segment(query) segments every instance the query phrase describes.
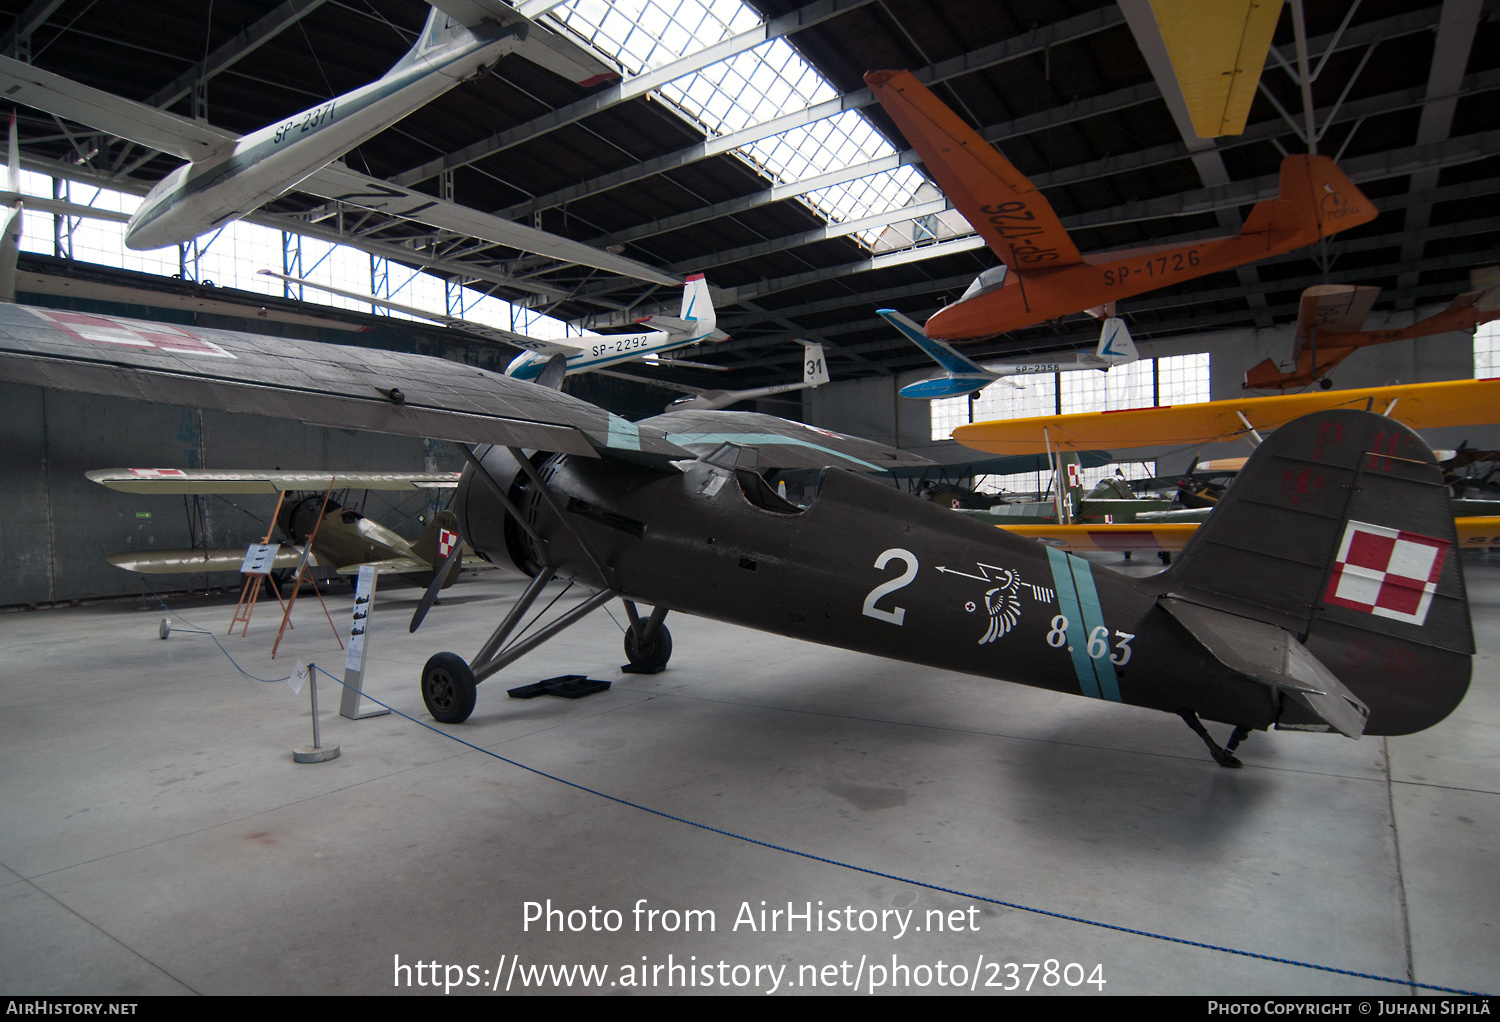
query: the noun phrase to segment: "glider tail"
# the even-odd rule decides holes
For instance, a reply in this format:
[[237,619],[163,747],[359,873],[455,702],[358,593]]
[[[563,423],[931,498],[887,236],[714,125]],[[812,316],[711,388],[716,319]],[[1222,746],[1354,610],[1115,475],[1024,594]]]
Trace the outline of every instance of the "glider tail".
[[1135,344],[1123,320],[1115,317],[1104,320],[1096,355],[1111,366],[1131,363],[1137,361],[1139,357]]
[[804,370],[803,383],[809,387],[817,387],[829,382],[829,376],[823,349],[821,343],[803,341],[804,353]]
[[1329,157],[1301,154],[1286,157],[1281,164],[1278,198],[1257,203],[1247,218],[1241,234],[1250,234],[1272,231],[1309,231],[1309,241],[1324,237],[1370,222],[1377,216],[1377,209]]
[[1413,733],[1441,721],[1458,705],[1468,688],[1474,644],[1450,496],[1430,448],[1405,425],[1375,413],[1342,409],[1311,414],[1282,427],[1259,446],[1217,508],[1161,580],[1160,606],[1189,629],[1215,658],[1272,689],[1280,707],[1277,727],[1388,735]]

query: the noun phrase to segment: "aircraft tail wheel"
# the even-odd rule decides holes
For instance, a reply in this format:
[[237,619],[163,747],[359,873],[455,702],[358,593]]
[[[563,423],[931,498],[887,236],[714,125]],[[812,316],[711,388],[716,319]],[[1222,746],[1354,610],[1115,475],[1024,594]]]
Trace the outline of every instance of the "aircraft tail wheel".
[[442,652],[431,657],[424,666],[421,677],[421,689],[424,702],[432,717],[442,723],[454,724],[463,722],[472,714],[476,700],[476,681],[472,670],[462,658],[452,652]]
[[641,642],[634,628],[627,629],[624,638],[624,652],[631,666],[648,670],[659,670],[665,667],[669,660],[673,649],[670,633],[664,624],[659,623],[649,644]]
[[1330,379],[1325,377],[1319,381],[1319,387],[1325,390],[1330,389],[1333,385],[1333,381]]

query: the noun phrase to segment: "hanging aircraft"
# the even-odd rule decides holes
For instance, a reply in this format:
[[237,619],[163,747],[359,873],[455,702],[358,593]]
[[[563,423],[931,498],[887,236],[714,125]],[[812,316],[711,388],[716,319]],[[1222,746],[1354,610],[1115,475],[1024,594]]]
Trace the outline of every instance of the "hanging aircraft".
[[[456,472],[290,471],[258,471],[157,468],[90,470],[86,478],[115,491],[159,495],[271,494],[302,491],[309,495],[280,503],[275,524],[290,545],[280,545],[272,564],[273,569],[290,571],[297,568],[310,535],[316,532],[309,560],[311,567],[334,568],[341,574],[354,575],[362,565],[373,565],[381,576],[397,576],[424,588],[431,582],[433,570],[458,543],[457,524],[452,511],[442,510],[428,520],[419,539],[410,541],[358,511],[330,499],[320,525],[318,519],[325,495],[333,488],[412,492],[455,489],[461,474]],[[157,574],[239,571],[246,554],[245,548],[211,549],[143,549],[109,554],[108,562],[128,571]]]
[[594,371],[623,362],[641,360],[664,365],[675,364],[714,369],[723,368],[661,357],[662,353],[699,343],[728,341],[730,336],[716,328],[716,315],[706,280],[701,273],[688,278],[684,285],[680,317],[653,316],[640,319],[637,324],[661,328],[642,334],[586,334],[563,341],[539,338],[419,308],[262,268],[256,272],[301,286],[305,286],[443,324],[479,337],[494,340],[524,349],[505,369],[506,375],[534,381],[547,369],[554,356],[563,355],[565,374]]
[[[1327,374],[1360,348],[1454,331],[1473,331],[1478,325],[1500,319],[1500,282],[1458,294],[1446,309],[1404,328],[1365,331],[1363,325],[1381,289],[1377,287],[1345,285],[1318,285],[1304,290],[1300,302],[1294,338],[1293,369],[1285,372],[1269,357],[1246,372],[1243,387],[1247,390],[1284,390],[1317,382],[1324,390],[1333,386]],[[1493,277],[1494,270],[1482,271]]]
[[[1136,579],[997,530],[853,472],[922,462],[906,452],[763,414],[678,410],[633,423],[552,389],[435,358],[0,305],[0,381],[458,441],[468,462],[454,500],[461,534],[486,560],[520,569],[533,581],[470,662],[452,652],[435,653],[421,672],[422,697],[437,720],[456,724],[473,713],[477,685],[609,600],[622,599],[630,619],[625,654],[637,669],[660,670],[672,654],[664,618],[673,610],[880,656],[1179,714],[1224,766],[1239,765],[1232,751],[1253,730],[1275,727],[1383,735],[1420,731],[1451,714],[1466,692],[1474,647],[1448,495],[1431,453],[1415,433],[1385,415],[1346,409],[1319,411],[1282,427],[1256,449],[1237,483],[1177,563],[1157,576]],[[572,579],[594,594],[524,639],[514,636],[526,612],[553,578]],[[762,473],[768,467],[827,467],[814,500],[804,508],[780,498]],[[414,629],[458,556],[450,553],[416,611]],[[1226,747],[1209,736],[1202,718],[1234,726]]]
[[740,402],[778,396],[807,389],[814,389],[830,381],[822,345],[816,342],[802,341],[803,353],[803,376],[801,382],[738,390],[706,389],[689,387],[678,384],[667,384],[673,388],[687,391],[686,395],[671,402],[667,410],[714,410],[723,409]]
[[[239,218],[292,189],[517,249],[664,285],[678,284],[679,279],[636,261],[356,172],[334,160],[469,78],[483,74],[507,53],[516,53],[583,86],[618,76],[591,54],[498,0],[438,0],[414,46],[381,79],[243,136],[98,90],[8,57],[0,57],[0,93],[10,100],[189,161],[156,184],[127,222],[125,244],[132,249],[151,249],[185,242]],[[98,210],[28,196],[30,206],[78,215],[97,215]]]
[[977,392],[994,382],[1011,376],[1085,370],[1107,371],[1114,366],[1138,361],[1138,352],[1123,320],[1112,317],[1105,320],[1096,353],[1076,353],[1071,360],[1008,363],[982,366],[944,342],[929,338],[918,325],[901,313],[888,309],[881,309],[876,312],[943,368],[947,375],[913,383],[901,388],[899,394],[904,398],[932,400]]
[[980,234],[1010,272],[981,274],[960,300],[945,307],[928,320],[924,328],[929,338],[950,341],[986,337],[1097,307],[1111,315],[1117,301],[1307,246],[1321,238],[1374,220],[1377,210],[1330,159],[1314,155],[1289,155],[1281,164],[1279,197],[1255,204],[1239,234],[1183,245],[1083,254],[1075,247],[1057,215],[1034,185],[907,71],[872,71],[864,77],[946,196]]

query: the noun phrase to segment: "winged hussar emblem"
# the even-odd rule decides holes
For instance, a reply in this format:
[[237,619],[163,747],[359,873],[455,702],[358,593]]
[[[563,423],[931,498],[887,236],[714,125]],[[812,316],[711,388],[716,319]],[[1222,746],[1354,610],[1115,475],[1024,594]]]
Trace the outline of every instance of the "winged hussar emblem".
[[983,637],[978,640],[979,645],[988,644],[1003,636],[1016,624],[1020,616],[1019,588],[1020,580],[1014,570],[1000,569],[1002,584],[987,591],[985,595],[985,605],[990,617],[989,627]]

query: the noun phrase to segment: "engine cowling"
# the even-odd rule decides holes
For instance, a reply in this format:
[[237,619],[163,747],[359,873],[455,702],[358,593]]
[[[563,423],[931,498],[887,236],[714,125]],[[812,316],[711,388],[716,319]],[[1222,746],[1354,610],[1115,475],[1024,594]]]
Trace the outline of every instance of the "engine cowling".
[[[488,481],[478,476],[473,465],[469,464],[463,470],[455,495],[454,507],[461,535],[477,553],[491,563],[534,577],[541,568],[541,558],[534,541],[516,522],[495,494]],[[504,446],[479,447],[476,453],[487,472],[534,528],[549,512],[539,491],[532,485],[514,456]],[[547,452],[532,454],[532,461],[546,479],[550,461],[557,457]]]

